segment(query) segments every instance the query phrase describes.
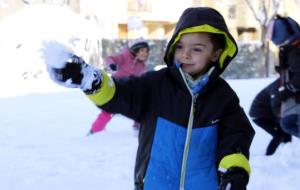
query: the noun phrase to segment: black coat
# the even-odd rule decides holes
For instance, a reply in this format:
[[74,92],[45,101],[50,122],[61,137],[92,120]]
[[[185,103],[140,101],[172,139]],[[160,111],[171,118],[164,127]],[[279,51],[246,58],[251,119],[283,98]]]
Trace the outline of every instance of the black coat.
[[[165,60],[168,67],[159,71],[154,71],[146,73],[140,77],[134,77],[114,79],[116,90],[112,99],[100,107],[106,111],[113,113],[120,113],[141,123],[139,135],[139,144],[136,157],[135,174],[135,188],[139,190],[145,186],[149,189],[179,189],[181,165],[185,148],[188,129],[192,129],[187,163],[185,183],[187,189],[217,189],[217,168],[220,161],[224,156],[235,153],[241,153],[249,158],[249,149],[254,135],[254,131],[246,115],[240,106],[238,97],[232,89],[220,76],[222,72],[237,53],[237,45],[229,33],[224,20],[218,12],[210,8],[190,8],[185,11],[179,21],[174,34],[167,47]],[[180,31],[194,26],[200,26],[199,31],[216,32],[210,28],[215,28],[225,36],[227,44],[226,48],[220,59],[219,63],[214,66],[209,76],[209,81],[200,92],[196,99],[191,92],[180,69],[173,63],[174,45]],[[203,24],[212,26],[207,29]]]
[[[191,97],[177,68],[173,65],[165,69],[154,72],[149,72],[139,78],[133,77],[115,80],[117,92],[111,101],[101,108],[113,113],[120,113],[141,123],[139,138],[139,145],[137,153],[135,171],[135,181],[137,188],[142,186],[145,175],[151,155],[151,150],[156,131],[158,118],[162,118],[175,124],[183,127],[187,127],[189,118],[190,106],[192,103]],[[216,165],[219,163],[220,159],[229,154],[240,152],[248,157],[250,145],[254,134],[254,132],[243,110],[239,105],[239,99],[235,93],[223,79],[217,78],[211,87],[204,93],[199,95],[194,104],[195,107],[193,128],[203,128],[216,125],[218,126],[217,136]],[[175,144],[185,139],[172,139]],[[173,138],[167,136],[164,138]],[[208,140],[207,143],[213,143]],[[204,152],[209,150],[203,149]]]
[[271,99],[271,95],[275,93],[278,89],[280,85],[280,79],[277,79],[260,91],[256,96],[252,102],[250,109],[249,114],[251,117],[256,119],[259,118],[268,118],[273,120],[273,119],[277,121],[278,119],[277,114],[279,113],[281,101],[272,102]]

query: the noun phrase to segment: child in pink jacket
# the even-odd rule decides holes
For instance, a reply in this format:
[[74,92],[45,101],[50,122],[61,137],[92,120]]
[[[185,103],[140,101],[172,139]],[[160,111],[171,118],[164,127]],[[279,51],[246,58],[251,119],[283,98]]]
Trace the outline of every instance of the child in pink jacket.
[[[145,70],[146,65],[145,64],[149,56],[149,44],[145,41],[136,41],[128,48],[124,48],[122,52],[118,55],[110,56],[105,59],[106,64],[112,72],[112,76],[117,77],[138,76],[142,74]],[[112,119],[113,114],[103,111],[102,111],[92,125],[89,135],[103,130],[108,122]],[[135,121],[133,125],[133,129],[139,129],[139,123]]]

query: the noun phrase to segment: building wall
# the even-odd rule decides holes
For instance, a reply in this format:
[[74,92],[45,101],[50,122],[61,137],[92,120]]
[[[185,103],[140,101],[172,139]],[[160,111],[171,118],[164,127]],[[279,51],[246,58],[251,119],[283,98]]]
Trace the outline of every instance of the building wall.
[[[83,0],[27,0],[27,2],[36,3],[41,3],[68,4],[72,10],[97,23],[100,29],[102,38],[111,39],[115,39],[120,38],[124,39],[133,38],[169,39],[171,36],[177,21],[180,15],[185,8],[192,6],[208,6],[213,7],[219,11],[224,17],[228,25],[229,30],[238,41],[260,40],[260,25],[254,17],[245,0],[183,0],[122,0],[111,0],[107,1]],[[300,0],[282,0],[282,6],[278,12],[283,15],[289,15],[300,23]],[[0,0],[0,20],[4,17],[12,14],[19,9],[28,5],[23,2],[26,0]],[[253,0],[255,9],[259,9],[259,4],[262,0]],[[265,0],[269,3],[273,2],[270,0]]]

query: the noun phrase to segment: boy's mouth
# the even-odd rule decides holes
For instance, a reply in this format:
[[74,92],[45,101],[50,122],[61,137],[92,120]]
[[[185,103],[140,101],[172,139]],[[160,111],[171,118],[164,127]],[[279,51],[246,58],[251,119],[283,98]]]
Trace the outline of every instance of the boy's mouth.
[[175,60],[175,62],[178,66],[189,65],[195,65],[193,63],[187,62],[180,62],[182,61]]
[[181,62],[182,65],[193,65],[193,63],[183,63]]

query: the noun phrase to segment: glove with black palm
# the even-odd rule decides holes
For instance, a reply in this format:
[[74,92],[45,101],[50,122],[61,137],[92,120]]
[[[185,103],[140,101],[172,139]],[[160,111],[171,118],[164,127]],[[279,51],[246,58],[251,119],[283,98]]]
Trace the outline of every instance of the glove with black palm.
[[48,65],[47,69],[49,73],[51,79],[55,82],[63,86],[71,88],[78,88],[82,89],[85,93],[90,94],[95,92],[100,87],[102,79],[102,76],[100,70],[90,65],[85,63],[85,61],[81,58],[75,55],[72,55],[71,57],[64,66],[63,68],[54,68]]
[[246,190],[247,185],[249,180],[249,176],[247,172],[243,169],[239,167],[232,167],[228,169],[227,168],[226,172],[219,172],[220,175],[220,179],[219,190]]

